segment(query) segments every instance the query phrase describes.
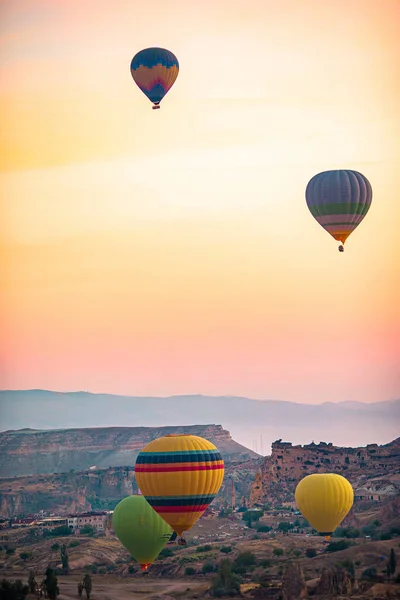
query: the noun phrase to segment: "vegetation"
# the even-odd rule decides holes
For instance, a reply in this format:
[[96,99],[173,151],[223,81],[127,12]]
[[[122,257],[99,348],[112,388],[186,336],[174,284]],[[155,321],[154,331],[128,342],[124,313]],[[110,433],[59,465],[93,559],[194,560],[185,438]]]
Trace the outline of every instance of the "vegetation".
[[3,579],[0,584],[0,596],[1,600],[25,600],[25,599],[29,592],[29,588],[28,585],[24,585],[21,580],[9,581],[7,579]]
[[96,531],[92,526],[88,525],[87,525],[80,529],[80,533],[83,535],[86,535],[90,537],[93,537],[96,532]]
[[71,529],[66,525],[65,525],[54,528],[53,530],[48,531],[44,531],[43,534],[44,536],[55,537],[61,537],[70,536],[72,533]]
[[240,583],[239,579],[232,571],[232,566],[230,560],[226,558],[222,560],[219,568],[218,575],[213,578],[210,590],[211,596],[219,598],[229,596],[231,597],[236,596],[240,596]]
[[68,574],[69,572],[69,558],[66,544],[62,544],[60,551],[62,564],[62,569],[64,574]]
[[29,573],[28,583],[29,593],[34,594],[36,590],[36,583],[35,574],[33,570],[30,570]]
[[257,533],[267,533],[271,531],[273,529],[269,526],[265,525],[262,525],[257,528]]
[[85,590],[86,596],[88,600],[90,599],[90,595],[92,591],[92,582],[91,577],[89,574],[85,574],[83,580],[83,586]]
[[394,576],[396,570],[396,566],[397,562],[395,553],[393,548],[391,548],[389,559],[387,562],[387,570],[388,578],[389,580],[391,576]]
[[349,541],[343,539],[336,542],[331,542],[327,545],[326,550],[326,552],[334,552],[344,550],[348,548],[351,545]]
[[316,556],[317,554],[317,550],[314,548],[307,548],[305,553],[307,557],[308,558],[312,558]]
[[278,557],[283,555],[284,554],[284,550],[282,548],[276,547],[273,550],[273,554]]
[[198,546],[197,548],[197,552],[201,553],[204,552],[208,552],[212,550],[212,546],[208,544],[203,546]]
[[202,572],[203,574],[207,574],[215,571],[215,567],[214,564],[209,561],[208,561],[204,563],[202,567]]
[[232,551],[232,547],[230,546],[223,546],[220,548],[220,552],[225,553],[223,554],[227,554],[231,552]]
[[49,600],[56,600],[59,594],[58,581],[53,569],[47,567],[46,572],[46,576],[44,582],[44,586],[46,590]]
[[31,557],[32,555],[32,553],[30,552],[28,552],[24,551],[26,552],[21,552],[19,555],[22,560],[25,561]]
[[196,570],[192,567],[188,566],[190,567],[186,567],[185,571],[185,575],[187,576],[191,576],[196,574]]
[[261,517],[263,516],[264,512],[261,510],[256,511],[252,510],[248,510],[242,514],[242,519],[246,522],[247,526],[251,528],[253,522],[258,522]]

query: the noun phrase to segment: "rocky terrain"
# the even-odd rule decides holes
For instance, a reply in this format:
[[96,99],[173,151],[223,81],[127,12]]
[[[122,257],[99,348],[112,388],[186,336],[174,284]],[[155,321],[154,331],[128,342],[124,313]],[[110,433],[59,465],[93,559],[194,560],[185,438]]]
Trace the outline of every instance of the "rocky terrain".
[[[1,466],[0,491],[0,516],[4,518],[36,513],[42,510],[62,515],[93,510],[113,509],[122,498],[137,491],[134,469],[137,454],[145,444],[155,438],[169,433],[188,432],[205,437],[216,444],[223,456],[225,463],[225,480],[214,505],[231,502],[233,485],[238,503],[244,495],[247,499],[255,475],[263,458],[232,440],[230,433],[218,425],[194,427],[136,428],[109,428],[38,432],[29,430],[0,434],[0,454]],[[15,476],[18,472],[24,475]]]
[[318,444],[296,445],[280,440],[273,443],[271,455],[264,458],[263,465],[256,475],[255,480],[251,488],[250,501],[252,505],[260,505],[269,504],[273,506],[287,502],[294,502],[294,491],[299,480],[305,476],[312,473],[335,472],[343,475],[351,482],[355,491],[355,500],[361,502],[375,501],[383,502],[397,496],[400,492],[400,437],[390,443],[380,446],[373,444],[358,448],[341,448],[322,442]]
[[[394,533],[389,540],[377,535],[374,541],[361,536],[349,541],[345,549],[330,551],[323,538],[303,533],[281,534],[276,527],[270,533],[261,533],[246,527],[239,513],[230,519],[210,516],[201,518],[188,535],[188,547],[169,546],[150,568],[148,577],[143,578],[137,564],[110,531],[91,537],[81,535],[53,538],[32,536],[29,529],[9,530],[1,534],[0,567],[2,577],[27,579],[28,570],[33,569],[39,579],[48,565],[59,571],[60,600],[76,597],[77,583],[85,572],[91,574],[93,582],[93,598],[99,600],[138,598],[145,600],[165,600],[210,597],[207,593],[219,563],[227,556],[240,579],[242,596],[246,598],[298,600],[303,597],[324,600],[332,598],[352,598],[359,600],[376,600],[380,598],[399,598],[400,588],[398,580],[399,566],[389,580],[386,571],[387,559],[393,547],[399,564],[399,535]],[[69,575],[61,575],[60,547],[66,543],[69,560]],[[290,519],[290,512],[285,515],[280,513],[279,519]],[[264,519],[275,518],[272,513]]]
[[216,445],[226,462],[245,461],[260,456],[234,441],[229,431],[223,429],[221,425],[193,425],[191,426],[159,427],[114,427],[49,430],[42,431],[27,429],[0,433],[0,477],[6,477],[43,474],[62,473],[70,470],[83,471],[94,467],[101,468],[127,466],[134,466],[138,454],[145,445],[156,438],[172,433],[188,433],[206,438]]

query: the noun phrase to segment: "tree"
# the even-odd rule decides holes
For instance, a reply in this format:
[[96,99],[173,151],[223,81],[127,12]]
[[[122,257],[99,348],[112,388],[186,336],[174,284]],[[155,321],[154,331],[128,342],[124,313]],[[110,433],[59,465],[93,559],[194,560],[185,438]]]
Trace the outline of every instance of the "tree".
[[232,551],[232,547],[230,546],[223,546],[220,548],[220,552],[225,553],[223,554],[227,554],[231,552]]
[[78,582],[78,587],[77,585],[78,591],[78,597],[82,597],[83,586],[82,582]]
[[92,580],[90,575],[89,574],[85,574],[83,581],[83,584],[86,594],[88,600],[90,599],[90,595],[92,590]]
[[25,561],[29,558],[31,557],[31,553],[27,552],[21,552],[20,555],[19,555],[22,560]]
[[46,576],[44,582],[44,586],[48,596],[49,600],[56,600],[58,595],[59,595],[58,580],[55,574],[53,569],[47,567],[46,572]]
[[392,576],[393,576],[396,570],[396,563],[397,565],[396,556],[393,547],[390,552],[389,561],[388,559],[387,566],[387,570],[389,580],[391,575]]
[[217,577],[213,578],[210,589],[211,595],[218,598],[228,596],[241,596],[239,579],[232,571],[230,560],[226,558],[221,561]]
[[286,522],[280,522],[278,526],[278,530],[286,533],[290,531],[293,527],[290,523]]
[[29,587],[23,584],[21,580],[10,581],[3,579],[0,585],[0,596],[1,600],[25,600],[26,597],[29,591]]
[[34,594],[36,590],[37,582],[36,584],[35,573],[33,570],[30,570],[29,573],[28,583],[29,591],[32,594]]
[[63,572],[64,574],[68,574],[69,570],[69,558],[66,544],[63,544],[60,549],[62,565]]
[[282,556],[284,554],[284,550],[282,548],[276,547],[274,548],[273,549],[273,554],[276,556]]
[[306,550],[306,554],[307,558],[312,558],[316,556],[317,554],[317,552],[315,548],[307,548]]

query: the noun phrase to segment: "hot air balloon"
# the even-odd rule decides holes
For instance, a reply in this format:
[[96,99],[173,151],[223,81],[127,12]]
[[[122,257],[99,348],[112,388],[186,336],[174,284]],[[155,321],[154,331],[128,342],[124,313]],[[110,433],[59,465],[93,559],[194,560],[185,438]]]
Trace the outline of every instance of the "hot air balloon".
[[194,435],[178,435],[172,434],[152,441],[139,453],[135,467],[135,474],[137,482],[144,496],[157,513],[181,536],[183,532],[189,530],[200,517],[212,501],[220,489],[224,475],[224,462],[217,448],[209,441]]
[[298,508],[302,514],[319,534],[329,539],[334,530],[336,529],[351,509],[354,499],[353,488],[347,479],[340,475],[331,473],[324,474],[312,474],[305,477],[298,483],[295,493],[295,500]]
[[319,173],[310,180],[306,189],[306,202],[311,213],[317,221],[335,240],[340,241],[339,251],[343,252],[346,239],[362,221],[370,208],[372,200],[372,188],[366,177],[357,171],[349,170],[332,170]]
[[114,510],[112,522],[115,533],[119,540],[137,561],[140,564],[142,571],[147,571],[148,567],[152,564],[160,552],[169,540],[173,532],[169,525],[156,513],[143,496],[133,495],[125,498],[118,504]]
[[130,68],[132,77],[137,85],[153,104],[153,109],[159,109],[161,101],[171,88],[176,80],[179,72],[179,63],[177,58],[173,53],[166,49],[154,47],[142,50],[133,57]]

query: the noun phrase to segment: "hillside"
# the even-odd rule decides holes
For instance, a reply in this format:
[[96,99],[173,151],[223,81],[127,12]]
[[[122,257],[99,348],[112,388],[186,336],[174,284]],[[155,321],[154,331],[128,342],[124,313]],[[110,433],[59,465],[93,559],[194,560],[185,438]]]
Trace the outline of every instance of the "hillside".
[[194,425],[196,426],[161,427],[157,428],[143,427],[114,427],[39,431],[30,429],[0,433],[0,471],[1,477],[58,473],[67,472],[72,469],[79,471],[87,470],[94,466],[101,468],[124,466],[133,466],[140,451],[147,443],[159,437],[172,433],[189,433],[203,437],[215,443],[226,461],[244,461],[254,458],[259,458],[257,454],[234,441],[229,432],[223,429],[221,425]]
[[279,437],[292,440],[293,444],[303,444],[311,440],[320,441],[329,435],[328,440],[338,446],[360,446],[375,442],[381,444],[386,443],[400,435],[400,400],[395,401],[366,404],[355,402],[328,403],[313,405],[271,400],[259,401],[241,397],[227,396],[218,397],[195,395],[164,397],[138,397],[80,392],[62,393],[43,390],[24,390],[20,391],[0,391],[1,430],[14,430],[28,427],[36,429],[62,429],[94,427],[123,426],[138,427],[181,426],[192,424],[222,423],[232,434],[233,438],[248,447],[267,453],[273,441]]
[[382,502],[400,494],[400,438],[385,445],[371,444],[364,447],[351,448],[347,447],[338,447],[322,442],[318,444],[313,443],[303,446],[280,440],[273,443],[271,455],[265,458],[252,486],[250,495],[252,504],[270,504],[275,505],[284,502],[293,502],[295,487],[301,478],[312,473],[335,472],[343,475],[351,482],[355,491],[355,500],[364,501],[373,500]]

